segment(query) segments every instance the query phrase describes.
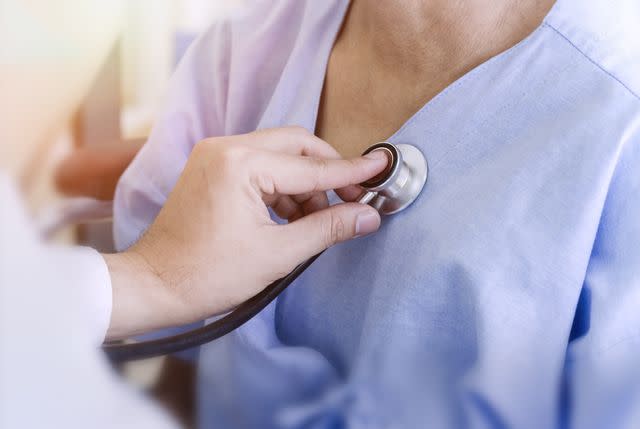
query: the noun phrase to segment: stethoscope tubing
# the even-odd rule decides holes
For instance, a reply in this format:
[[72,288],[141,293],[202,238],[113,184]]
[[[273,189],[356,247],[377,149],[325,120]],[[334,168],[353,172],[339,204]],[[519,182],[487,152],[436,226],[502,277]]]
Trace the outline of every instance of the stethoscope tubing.
[[244,324],[255,316],[265,308],[292,283],[324,252],[320,252],[299,265],[286,276],[273,282],[256,295],[241,304],[228,314],[219,319],[200,328],[194,329],[180,334],[159,339],[135,343],[117,344],[106,344],[101,347],[111,362],[116,364],[121,362],[140,360],[175,353],[203,345],[226,335]]
[[[145,359],[174,353],[200,346],[222,337],[246,323],[270,304],[314,262],[324,252],[321,252],[305,261],[284,277],[272,283],[260,292],[221,318],[205,326],[176,335],[155,340],[130,343],[110,343],[103,345],[103,350],[113,363]],[[389,168],[380,176],[362,184],[365,192],[357,202],[371,205],[383,215],[394,214],[406,208],[420,193],[426,181],[428,169],[426,160],[418,149],[409,145],[393,145],[387,142],[381,142],[370,147],[365,154],[375,150],[383,150],[390,155]]]

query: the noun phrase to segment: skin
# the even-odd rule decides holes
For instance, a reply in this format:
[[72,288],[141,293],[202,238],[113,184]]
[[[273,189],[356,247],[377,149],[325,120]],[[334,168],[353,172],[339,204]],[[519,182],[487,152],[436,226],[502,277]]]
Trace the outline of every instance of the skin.
[[[197,320],[228,311],[313,254],[335,243],[377,230],[380,220],[374,209],[357,204],[346,204],[328,210],[326,196],[321,190],[350,185],[367,179],[384,168],[385,160],[377,159],[337,160],[339,154],[323,141],[300,129],[281,129],[241,136],[203,141],[197,145],[177,186],[155,222],[137,244],[124,253],[104,256],[111,275],[113,294],[113,314],[107,338],[114,339]],[[123,2],[92,2],[68,0],[62,8],[58,1],[30,0],[19,2],[0,0],[0,106],[0,169],[21,177],[30,159],[60,126],[68,121],[83,98],[120,33]],[[292,221],[288,226],[275,226],[268,216],[267,206],[273,207],[279,215]],[[346,200],[356,198],[359,191],[353,187],[347,187],[340,192]],[[95,196],[109,198],[109,193],[102,192]]]
[[[521,41],[540,24],[555,0],[353,0],[330,56],[321,100],[316,130],[316,135],[329,142],[343,156],[352,157],[362,153],[371,143],[387,139],[416,112],[453,82],[477,66]],[[164,375],[172,378],[167,384],[173,390],[182,384],[194,386],[194,368],[177,362],[173,359],[168,361]],[[192,396],[183,396],[173,406],[179,409],[182,416],[193,416]]]
[[539,25],[556,0],[397,0],[391,1],[353,0],[330,57],[321,101],[316,134],[332,144],[343,155],[349,157],[360,153],[373,142],[385,140],[404,124],[413,114],[453,82],[477,66],[521,41]]
[[[553,0],[354,0],[330,57],[321,103],[316,134],[333,145],[343,156],[350,157],[361,153],[370,143],[388,138],[413,114],[450,84],[476,66],[519,42],[538,25],[553,4]],[[171,231],[171,219],[177,216],[180,225],[180,202],[171,202],[163,210],[162,221],[150,229],[139,245],[121,255],[104,255],[111,273],[114,293],[114,312],[108,337],[116,338],[193,319],[198,314],[222,311],[237,302],[243,294],[250,295],[276,273],[264,274],[263,283],[240,284],[223,282],[234,276],[234,272],[212,276],[205,265],[160,270],[172,252],[184,252],[185,238],[181,242],[174,237],[193,237],[201,244],[197,231],[172,232],[174,238],[162,231]],[[109,13],[95,10],[95,2],[85,11],[81,6],[84,2],[72,0],[74,6],[66,9],[81,14],[81,19],[67,19],[64,27],[47,29],[58,32],[52,40],[60,40],[70,47],[66,56],[73,61],[60,61],[58,56],[30,56],[2,57],[4,67],[0,71],[1,117],[5,118],[0,134],[0,140],[33,147],[55,132],[57,125],[69,119],[89,85],[118,32],[117,5],[104,6]],[[320,195],[311,202],[304,196],[266,201],[296,220],[325,200]],[[185,310],[200,292],[204,302],[212,297],[201,280],[208,274],[220,281],[211,290],[218,291],[224,284],[235,286],[209,308],[196,302],[196,313],[187,315]],[[18,174],[24,166],[26,157],[5,144],[0,146],[0,165]],[[59,8],[47,1],[35,0],[26,4],[48,17]],[[185,178],[169,200],[184,202],[180,189],[190,188],[193,178]],[[202,269],[199,287],[187,288],[182,280]],[[242,234],[232,236],[233,242],[248,244],[251,234],[241,229]],[[251,231],[266,231],[263,223],[251,223]],[[92,31],[78,31],[68,23],[87,26]],[[22,25],[25,35],[31,35],[31,29]],[[261,218],[257,209],[252,222]],[[191,171],[199,171],[191,160]],[[168,316],[163,321],[156,311]],[[319,231],[332,230],[325,225]]]
[[[113,295],[113,311],[107,338],[113,340],[172,326],[182,325],[228,312],[275,280],[281,278],[306,259],[337,243],[376,231],[381,223],[376,209],[357,203],[345,203],[329,207],[324,190],[336,189],[346,201],[357,198],[362,191],[354,185],[374,176],[385,168],[387,161],[385,154],[377,153],[348,160],[344,159],[328,144],[301,128],[285,128],[257,132],[240,136],[212,138],[196,145],[177,184],[154,222],[142,238],[126,252],[104,256],[111,275]],[[271,220],[267,207],[273,208],[279,216],[290,220],[287,225],[279,225]]]

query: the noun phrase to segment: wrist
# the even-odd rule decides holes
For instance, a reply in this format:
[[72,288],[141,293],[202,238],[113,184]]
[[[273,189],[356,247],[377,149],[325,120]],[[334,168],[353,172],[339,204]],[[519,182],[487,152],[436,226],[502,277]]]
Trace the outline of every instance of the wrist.
[[110,323],[106,338],[110,340],[121,339],[176,325],[180,323],[177,319],[180,307],[179,302],[171,291],[164,283],[162,279],[141,254],[131,250],[121,253],[103,255],[111,277],[112,287],[112,311]]

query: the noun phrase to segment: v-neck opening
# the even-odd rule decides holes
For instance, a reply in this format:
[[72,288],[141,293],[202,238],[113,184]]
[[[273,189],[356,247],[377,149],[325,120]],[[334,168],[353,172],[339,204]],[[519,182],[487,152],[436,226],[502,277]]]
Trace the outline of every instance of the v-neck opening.
[[[399,128],[390,135],[385,141],[396,142],[407,129],[436,104],[453,90],[461,84],[471,78],[497,60],[519,49],[526,44],[539,32],[544,28],[549,17],[553,15],[559,4],[562,0],[556,0],[539,24],[525,37],[517,43],[482,62],[471,69],[450,83],[446,86],[434,96],[428,100],[417,110],[406,119]],[[347,0],[341,5],[343,8],[339,18],[340,22],[330,40],[331,44],[325,55],[323,63],[324,70],[318,92],[314,98],[315,102],[312,114],[310,128],[314,134],[316,134],[318,122],[318,118],[326,81],[330,59],[338,37],[343,29],[348,12],[351,4],[351,0]]]

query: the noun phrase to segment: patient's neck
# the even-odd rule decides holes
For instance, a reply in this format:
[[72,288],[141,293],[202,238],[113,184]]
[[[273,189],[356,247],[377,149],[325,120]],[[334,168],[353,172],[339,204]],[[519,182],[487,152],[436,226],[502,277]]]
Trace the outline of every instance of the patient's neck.
[[328,141],[344,156],[354,156],[360,153],[372,142],[386,139],[399,129],[410,117],[449,85],[475,67],[519,42],[538,27],[555,0],[353,0],[331,54],[319,109],[316,130],[319,136]]
[[400,71],[413,74],[421,74],[424,70],[433,71],[434,67],[450,67],[455,64],[479,63],[509,48],[530,34],[541,22],[556,0],[353,0],[344,30],[355,37],[344,37],[365,45],[361,47],[368,50],[376,64],[396,74]]

